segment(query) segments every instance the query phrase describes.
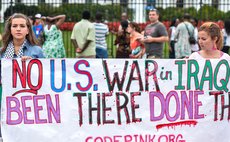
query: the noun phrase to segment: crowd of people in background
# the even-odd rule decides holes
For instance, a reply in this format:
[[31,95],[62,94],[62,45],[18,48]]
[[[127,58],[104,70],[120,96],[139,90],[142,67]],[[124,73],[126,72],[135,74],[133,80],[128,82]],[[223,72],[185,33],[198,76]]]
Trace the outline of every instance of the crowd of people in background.
[[34,16],[28,16],[29,19],[31,24],[32,24],[32,29],[35,36],[35,38],[38,42],[38,45],[41,47],[44,54],[45,58],[64,58],[66,53],[65,52],[64,44],[61,30],[59,28],[65,21],[66,16],[65,15],[49,16],[43,16],[39,13]]
[[[116,47],[116,58],[160,59],[163,58],[163,52],[164,46],[168,41],[169,58],[183,59],[198,54],[203,55],[203,51],[207,51],[205,47],[212,43],[212,47],[209,52],[204,52],[212,55],[213,51],[218,50],[220,55],[228,56],[230,45],[230,20],[225,20],[223,29],[220,28],[219,25],[211,22],[206,22],[198,28],[198,20],[185,13],[183,18],[174,18],[171,22],[171,26],[167,29],[163,23],[159,21],[160,14],[157,9],[150,9],[148,15],[150,23],[142,31],[137,23],[129,20],[127,13],[122,13],[120,24],[118,31],[110,31],[107,25],[103,23],[103,13],[97,12],[95,15],[95,22],[91,22],[90,20],[92,16],[89,11],[84,11],[82,14],[82,19],[74,25],[70,39],[75,49],[77,59],[78,58],[109,58],[108,53],[108,49],[106,39],[110,32],[116,37],[114,44]],[[2,58],[19,58],[28,59],[36,57],[53,58],[65,58],[66,56],[62,34],[60,27],[65,21],[67,15],[45,16],[38,14],[30,17],[20,13],[16,13],[8,18],[2,38],[3,46],[0,54]],[[212,58],[222,58],[215,55],[209,57]],[[203,36],[205,31],[207,35]],[[207,37],[211,37],[210,41]],[[31,46],[35,46],[31,50]]]
[[[159,59],[163,58],[163,52],[164,44],[168,41],[169,53],[169,58],[174,59],[174,58],[179,59],[189,58],[193,52],[197,52],[194,54],[202,53],[204,49],[202,47],[204,39],[202,39],[200,34],[202,26],[198,28],[198,20],[186,13],[184,15],[182,19],[176,18],[173,19],[169,28],[167,29],[164,24],[159,21],[160,14],[157,9],[151,9],[148,14],[149,18],[150,24],[147,25],[143,31],[141,31],[137,23],[128,20],[127,14],[122,13],[121,24],[119,28],[117,33],[113,32],[116,36],[115,45],[117,45],[117,54],[116,58],[140,58]],[[218,27],[209,26],[210,31],[217,30],[214,28],[218,28],[221,34],[212,36],[210,32],[207,32],[210,37],[211,35],[211,42],[215,42],[217,44],[213,44],[213,48],[210,48],[210,54],[212,54],[212,51],[216,52],[215,50],[221,51],[222,55],[228,55],[229,51],[230,41],[230,20],[226,20],[224,24],[225,24],[225,28],[221,29],[218,24],[212,23]],[[223,38],[223,42],[221,45],[212,38],[218,38]],[[137,52],[142,51],[137,56],[133,56],[133,51]],[[137,47],[139,48],[134,48],[134,42]],[[219,58],[214,56],[209,58]],[[130,28],[127,28],[129,24]],[[218,57],[221,58],[222,56]],[[136,50],[132,49],[138,49]]]
[[[167,29],[164,24],[159,21],[160,14],[157,9],[151,9],[148,14],[150,23],[142,31],[137,23],[129,20],[127,13],[122,13],[121,18],[120,25],[117,31],[111,31],[116,37],[114,44],[117,48],[116,49],[116,58],[140,58],[159,59],[163,58],[163,53],[164,45],[167,41],[169,44],[169,58],[174,58],[179,59],[188,58],[193,53],[202,51],[201,44],[201,39],[199,35],[198,20],[185,13],[183,18],[174,18],[171,23],[171,26]],[[74,46],[76,50],[76,57],[82,58],[108,58],[108,53],[106,41],[106,38],[109,33],[108,25],[102,23],[103,16],[102,13],[97,13],[95,17],[95,22],[91,24],[90,18],[91,14],[87,11],[84,11],[80,22],[76,23],[72,32],[71,39]],[[223,52],[228,54],[230,43],[230,31],[228,28],[229,21],[227,20],[225,23],[225,28],[221,32],[221,36],[223,33],[223,46],[217,48],[218,50],[222,50]],[[217,25],[219,29],[221,28]]]
[[[164,45],[168,43],[169,54],[168,58],[175,59],[173,58],[179,59],[188,58],[192,53],[201,51],[200,37],[199,34],[200,27],[198,27],[198,20],[185,13],[183,18],[174,18],[171,22],[171,26],[167,29],[163,23],[159,21],[160,15],[159,11],[156,9],[150,9],[148,14],[149,22],[150,22],[144,29],[140,29],[139,25],[135,22],[129,20],[127,13],[123,12],[121,15],[120,25],[117,31],[109,30],[108,26],[103,23],[103,13],[97,12],[95,15],[95,21],[91,22],[91,13],[87,10],[82,13],[82,19],[74,25],[70,39],[75,49],[77,59],[78,58],[109,58],[106,38],[109,34],[109,32],[116,37],[114,44],[116,47],[116,58],[140,58],[159,59],[163,58],[163,53]],[[39,13],[33,16],[26,16],[29,20],[37,46],[40,46],[45,58],[65,58],[66,56],[62,34],[60,27],[65,21],[67,15],[43,16]],[[220,30],[223,38],[223,47],[217,48],[228,55],[230,44],[230,20],[226,20],[224,23],[224,28]]]

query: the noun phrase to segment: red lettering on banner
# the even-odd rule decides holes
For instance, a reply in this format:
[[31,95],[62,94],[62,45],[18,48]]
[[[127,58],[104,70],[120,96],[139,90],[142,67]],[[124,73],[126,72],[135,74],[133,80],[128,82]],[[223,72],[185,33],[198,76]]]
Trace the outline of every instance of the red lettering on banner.
[[124,142],[132,142],[132,136],[131,135],[128,135],[124,136]]
[[[218,116],[220,116],[220,118],[219,120],[222,121],[224,118],[224,113],[225,111],[223,110],[227,110],[228,114],[227,115],[227,120],[230,120],[230,92],[228,92],[228,95],[225,95],[223,91],[213,91],[209,92],[210,96],[214,96],[214,121],[217,121],[218,119]],[[222,107],[218,108],[218,99],[220,95],[221,102],[221,106]],[[227,102],[225,102],[225,98],[227,97],[229,101]],[[218,113],[218,109],[221,109],[221,111],[220,115]]]
[[177,134],[159,135],[160,136],[149,134],[135,134],[131,135],[123,135],[105,136],[98,136],[92,137],[94,136],[88,136],[85,140],[85,142],[185,142],[187,141],[183,139],[183,135],[181,134]]
[[[88,79],[87,83],[88,81],[88,84],[84,87],[82,86],[80,82],[76,82],[76,87],[81,91],[86,91],[90,89],[93,83],[93,79],[91,73],[87,71],[83,70],[80,69],[80,65],[83,64],[87,67],[91,66],[90,65],[88,61],[86,60],[81,60],[77,62],[76,62],[74,66],[74,70],[78,73],[84,75],[86,75]],[[85,80],[84,81],[85,83]]]
[[[12,75],[13,75],[12,80],[13,84],[13,88],[16,88],[17,86],[17,79],[19,77],[22,87],[22,88],[26,88],[26,82],[28,83],[28,87],[32,90],[39,90],[41,88],[43,80],[43,74],[42,65],[41,61],[37,59],[33,59],[29,61],[28,65],[26,68],[26,63],[25,61],[21,61],[22,63],[22,67],[20,68],[17,60],[13,59],[12,62],[13,62]],[[36,64],[38,68],[38,72],[37,85],[33,85],[32,83],[31,76],[31,72],[33,65],[34,65]],[[17,76],[18,74],[18,77]]]
[[175,128],[177,126],[187,125],[190,126],[196,126],[197,125],[197,121],[193,120],[189,120],[185,121],[171,123],[163,124],[159,124],[155,127],[158,129],[165,128],[163,127],[171,128]]

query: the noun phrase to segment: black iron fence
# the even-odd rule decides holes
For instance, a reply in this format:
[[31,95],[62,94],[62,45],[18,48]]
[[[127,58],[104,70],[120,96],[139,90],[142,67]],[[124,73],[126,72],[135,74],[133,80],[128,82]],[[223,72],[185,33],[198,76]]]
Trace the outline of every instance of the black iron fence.
[[[140,25],[143,30],[148,20],[148,10],[153,8],[157,8],[160,12],[160,19],[166,26],[168,28],[172,19],[176,17],[180,18],[185,14],[183,13],[188,13],[192,16],[196,18],[200,21],[205,21],[209,20],[218,22],[222,26],[224,19],[230,19],[230,0],[53,0],[47,4],[46,0],[36,0],[32,0],[29,2],[23,2],[23,0],[0,0],[1,4],[1,15],[0,19],[2,23],[0,29],[1,34],[4,29],[4,23],[6,18],[12,14],[16,12],[20,12],[25,14],[29,16],[34,16],[37,12],[45,16],[53,16],[59,14],[67,14],[66,22],[62,25],[61,29],[63,33],[63,37],[66,50],[67,57],[75,57],[75,51],[71,43],[70,38],[73,25],[81,19],[81,14],[83,10],[88,10],[91,12],[92,16],[91,20],[94,21],[95,13],[98,11],[102,12],[104,17],[104,22],[108,24],[110,31],[116,31],[119,25],[120,18],[121,12],[126,12],[128,15],[130,21],[134,21],[140,24]],[[109,55],[111,57],[115,57],[115,53],[116,47],[114,46],[115,34],[110,33],[107,39]],[[168,53],[167,44],[165,44],[164,57],[167,58]]]

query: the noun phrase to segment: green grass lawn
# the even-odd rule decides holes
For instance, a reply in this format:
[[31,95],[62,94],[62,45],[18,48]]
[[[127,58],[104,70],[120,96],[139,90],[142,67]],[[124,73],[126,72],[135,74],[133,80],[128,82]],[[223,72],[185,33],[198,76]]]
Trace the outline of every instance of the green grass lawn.
[[64,45],[66,52],[66,57],[71,58],[75,58],[75,51],[74,47],[71,42],[71,31],[62,31],[63,35],[63,39]]
[[[69,58],[75,58],[75,50],[72,44],[70,39],[71,35],[71,31],[63,31],[63,36],[64,44],[66,51],[66,56]],[[111,33],[107,36],[106,41],[107,39],[108,52],[109,58],[115,58],[116,56],[116,46],[114,44],[115,38],[116,38],[114,34]],[[162,57],[167,58],[168,58],[168,45],[167,42],[164,46],[164,51],[163,49],[164,56]]]
[[[75,58],[75,51],[74,47],[71,42],[71,31],[62,31],[63,35],[63,39],[66,52],[66,56],[69,58]],[[107,41],[108,50],[109,58],[114,58],[115,56],[116,50],[116,46],[114,44],[115,36],[113,34],[109,34],[106,39]]]

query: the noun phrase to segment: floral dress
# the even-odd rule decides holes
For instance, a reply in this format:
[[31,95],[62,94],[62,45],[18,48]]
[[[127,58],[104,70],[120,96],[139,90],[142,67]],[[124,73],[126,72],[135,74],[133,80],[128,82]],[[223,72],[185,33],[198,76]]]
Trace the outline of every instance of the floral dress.
[[46,58],[64,58],[65,56],[65,50],[63,42],[62,33],[57,27],[56,25],[51,25],[50,29],[48,29],[48,25],[47,25],[44,27],[45,41],[42,48],[43,48],[43,52]]

